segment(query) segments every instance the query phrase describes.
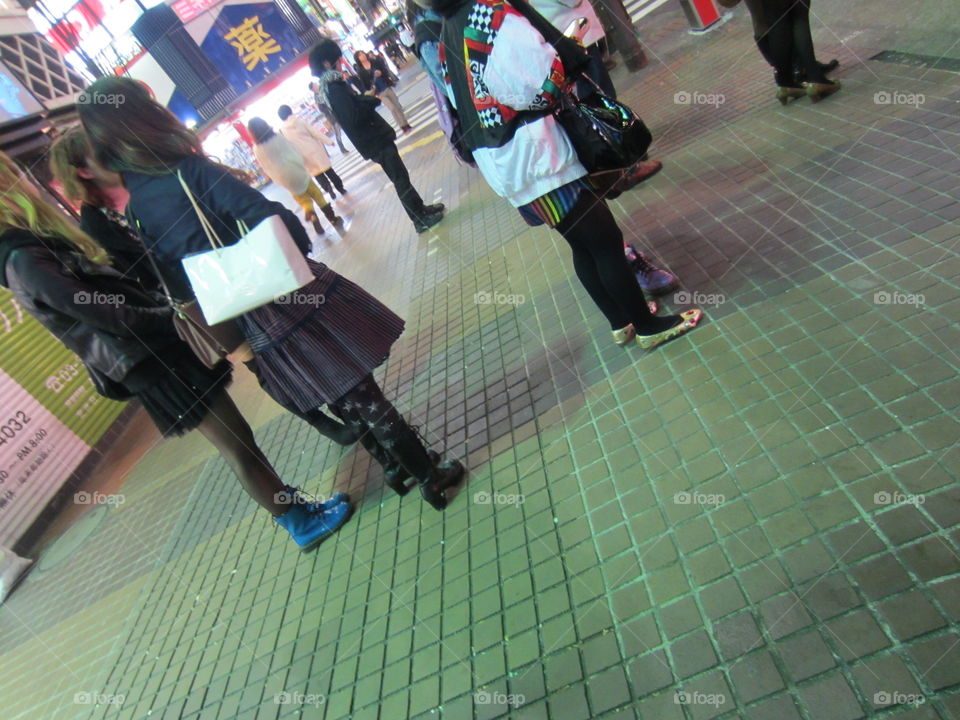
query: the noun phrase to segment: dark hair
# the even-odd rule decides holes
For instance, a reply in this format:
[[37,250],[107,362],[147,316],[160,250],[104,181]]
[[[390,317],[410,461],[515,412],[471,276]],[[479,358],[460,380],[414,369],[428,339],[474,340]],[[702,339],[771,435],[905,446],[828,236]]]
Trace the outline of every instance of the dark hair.
[[360,66],[360,56],[362,55],[367,61],[372,63],[371,59],[370,54],[365,51],[361,50],[357,50],[354,54],[355,65]]
[[342,51],[335,41],[328,38],[324,38],[314,46],[309,55],[309,63],[313,74],[318,77],[328,70],[324,66],[324,62],[330,63],[331,67],[335,67],[338,61],[342,56]]
[[278,115],[281,120],[284,121],[292,115],[293,113],[292,109],[287,105],[281,105],[278,109]]
[[133,171],[146,173],[169,172],[172,165],[191,155],[203,155],[201,143],[196,134],[181,123],[179,119],[154,99],[145,85],[131,78],[103,77],[91,84],[82,95],[93,100],[78,103],[76,107],[97,162],[105,168],[115,172]]
[[276,134],[266,121],[258,117],[253,117],[248,123],[248,129],[253,137],[256,144],[261,144],[267,141]]

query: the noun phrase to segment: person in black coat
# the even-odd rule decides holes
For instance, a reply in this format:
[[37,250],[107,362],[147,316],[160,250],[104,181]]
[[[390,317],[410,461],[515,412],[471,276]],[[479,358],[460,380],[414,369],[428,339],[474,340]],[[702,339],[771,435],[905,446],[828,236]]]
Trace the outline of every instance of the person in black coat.
[[[192,296],[192,290],[184,289],[179,273],[173,280],[178,290],[176,295],[156,273],[143,241],[131,227],[127,216],[119,211],[127,204],[129,195],[120,175],[102,168],[93,157],[86,137],[81,129],[75,128],[64,133],[52,146],[49,155],[51,171],[70,201],[81,204],[81,229],[107,250],[114,268],[147,290],[166,295],[169,289],[173,300],[182,301]],[[286,407],[313,426],[318,432],[341,445],[351,445],[357,442],[357,435],[346,426],[333,420],[318,408],[303,414],[293,407]],[[233,322],[217,324],[216,330],[207,329],[236,360],[253,360],[242,334]],[[175,267],[182,270],[179,262],[173,262],[168,258],[160,258],[160,265],[166,268]],[[194,320],[202,325],[202,316],[186,308]],[[192,207],[188,205],[180,211],[192,213]],[[248,366],[256,373],[256,365],[249,362]],[[294,227],[302,232],[302,226],[297,221]],[[177,197],[186,200],[181,190]]]
[[336,69],[342,56],[339,46],[331,39],[323,39],[310,52],[310,64],[312,72],[318,79],[318,96],[331,110],[352,143],[362,156],[379,164],[393,184],[400,200],[419,234],[442,221],[444,207],[442,203],[426,205],[410,180],[408,171],[400,156],[395,143],[396,131],[375,111],[381,100],[370,95],[353,93],[341,72]]
[[177,436],[197,428],[218,449],[250,496],[288,529],[299,546],[314,545],[337,530],[349,516],[351,508],[346,496],[313,505],[289,503],[296,490],[284,484],[256,442],[251,429],[226,392],[232,374],[226,360],[208,369],[176,335],[171,308],[151,297],[109,265],[107,253],[43,199],[10,158],[0,152],[0,284],[9,289],[22,307],[83,361],[99,393],[115,399],[137,398],[164,436]]
[[[446,507],[446,489],[460,482],[465,472],[459,461],[443,461],[426,448],[416,432],[386,398],[371,373],[385,361],[404,328],[403,320],[362,288],[323,264],[305,259],[314,279],[283,297],[251,309],[235,318],[255,357],[252,363],[265,390],[281,405],[307,414],[326,403],[354,432],[367,450],[384,466],[386,482],[400,494],[407,493],[406,479],[415,478],[424,498],[439,511]],[[120,173],[130,196],[128,207],[141,232],[162,262],[160,266],[171,289],[176,282],[180,299],[195,299],[180,263],[185,256],[210,248],[201,220],[187,195],[188,189],[225,246],[239,241],[238,220],[252,228],[272,216],[280,216],[304,256],[310,249],[309,239],[295,215],[278,203],[274,203],[204,156],[199,138],[153,98],[140,83],[128,78],[106,77],[93,82],[86,94],[125,97],[122,113],[100,102],[78,105],[79,115],[97,162],[106,169]]]

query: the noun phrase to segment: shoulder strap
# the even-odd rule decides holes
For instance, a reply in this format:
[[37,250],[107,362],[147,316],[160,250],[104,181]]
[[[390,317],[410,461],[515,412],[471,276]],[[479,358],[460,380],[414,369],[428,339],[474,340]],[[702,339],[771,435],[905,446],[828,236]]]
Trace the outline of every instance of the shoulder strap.
[[504,0],[504,2],[518,12],[532,25],[557,52],[568,80],[572,80],[584,72],[589,62],[589,57],[582,46],[575,40],[564,35],[532,6],[525,0]]

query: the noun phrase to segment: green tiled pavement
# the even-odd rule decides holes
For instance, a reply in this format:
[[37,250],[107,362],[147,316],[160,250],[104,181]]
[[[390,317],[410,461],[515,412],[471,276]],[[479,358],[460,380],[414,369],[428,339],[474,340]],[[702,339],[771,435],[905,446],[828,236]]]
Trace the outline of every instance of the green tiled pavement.
[[[688,337],[650,353],[613,347],[601,318],[575,279],[562,237],[529,227],[471,171],[454,163],[418,95],[424,79],[408,78],[402,98],[420,123],[399,145],[428,202],[437,190],[450,212],[435,232],[414,236],[382,175],[349,157],[336,159],[351,193],[337,209],[352,221],[347,235],[317,241],[320,257],[385,300],[407,319],[407,330],[378,378],[435,449],[466,460],[471,476],[444,513],[388,492],[364,452],[335,447],[264,399],[241,372],[235,393],[257,424],[257,437],[286,479],[320,495],[343,489],[359,503],[355,517],[312,555],[301,555],[242,492],[222,462],[195,438],[158,445],[126,481],[127,504],[93,518],[67,559],[35,574],[0,609],[0,689],[6,718],[38,718],[484,718],[617,719],[960,717],[960,499],[958,469],[960,206],[954,197],[960,164],[960,74],[865,60],[884,48],[918,51],[918,30],[867,22],[865,4],[818,0],[820,56],[841,58],[843,92],[820,104],[777,105],[741,7],[730,22],[704,37],[690,37],[679,9],[666,6],[648,19],[644,34],[657,61],[637,76],[613,75],[624,96],[651,124],[665,171],[612,204],[627,239],[681,276],[684,294],[663,299],[672,308],[691,300],[705,307],[708,321]],[[931,51],[950,53],[941,36],[952,21],[927,2],[917,4],[915,23],[931,27]],[[675,104],[677,91],[725,94],[719,107]],[[879,91],[924,94],[918,106],[875,104]]]

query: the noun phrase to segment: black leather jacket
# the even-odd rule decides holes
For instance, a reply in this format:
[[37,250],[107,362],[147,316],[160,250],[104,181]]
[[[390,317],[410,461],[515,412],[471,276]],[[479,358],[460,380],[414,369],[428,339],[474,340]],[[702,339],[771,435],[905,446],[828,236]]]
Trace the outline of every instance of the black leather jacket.
[[23,307],[87,365],[114,381],[121,382],[136,365],[177,340],[171,310],[127,280],[111,267],[96,265],[57,240],[37,237],[26,231],[11,229],[0,235],[0,283],[11,291]]

